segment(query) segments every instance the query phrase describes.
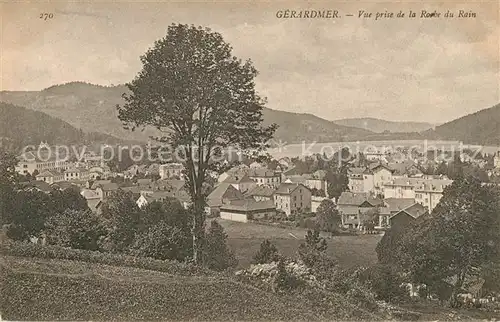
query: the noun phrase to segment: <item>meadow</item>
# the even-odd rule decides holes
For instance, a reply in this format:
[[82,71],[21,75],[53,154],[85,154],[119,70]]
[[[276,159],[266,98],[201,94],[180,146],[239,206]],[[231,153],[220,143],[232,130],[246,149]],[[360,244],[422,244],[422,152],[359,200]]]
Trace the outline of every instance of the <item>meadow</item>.
[[[283,228],[253,223],[242,223],[218,219],[218,221],[224,228],[228,236],[228,244],[234,252],[239,262],[238,267],[245,267],[249,266],[255,253],[259,250],[260,245],[266,238],[274,243],[282,254],[291,257],[295,257],[299,246],[303,242],[307,230],[299,228]],[[382,235],[334,236],[330,238],[329,234],[321,234],[326,238],[328,246],[327,253],[338,261],[339,266],[346,268],[357,266],[366,266],[377,262],[377,256],[375,248]]]

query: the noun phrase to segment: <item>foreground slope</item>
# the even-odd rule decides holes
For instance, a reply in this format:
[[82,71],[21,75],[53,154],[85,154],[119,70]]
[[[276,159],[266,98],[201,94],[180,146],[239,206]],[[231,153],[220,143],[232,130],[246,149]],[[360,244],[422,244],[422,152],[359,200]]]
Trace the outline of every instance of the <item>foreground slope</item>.
[[266,292],[239,282],[229,276],[214,275],[210,276],[184,276],[128,267],[120,267],[65,260],[16,257],[3,255],[1,262],[2,301],[1,306],[2,318],[9,320],[133,320],[141,319],[156,320],[312,320],[362,318],[373,320],[378,317],[359,309],[339,297],[332,298],[332,303],[325,307],[318,307],[316,301],[308,298],[300,298]]

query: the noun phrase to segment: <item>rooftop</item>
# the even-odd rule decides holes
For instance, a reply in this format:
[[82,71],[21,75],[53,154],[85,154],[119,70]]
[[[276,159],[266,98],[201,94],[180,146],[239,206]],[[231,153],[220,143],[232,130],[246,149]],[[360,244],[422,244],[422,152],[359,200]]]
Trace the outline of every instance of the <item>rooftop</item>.
[[243,200],[236,200],[232,201],[228,204],[221,205],[221,210],[227,210],[248,211],[248,212],[255,211],[264,210],[275,209],[273,201],[256,201],[252,199],[247,199]]

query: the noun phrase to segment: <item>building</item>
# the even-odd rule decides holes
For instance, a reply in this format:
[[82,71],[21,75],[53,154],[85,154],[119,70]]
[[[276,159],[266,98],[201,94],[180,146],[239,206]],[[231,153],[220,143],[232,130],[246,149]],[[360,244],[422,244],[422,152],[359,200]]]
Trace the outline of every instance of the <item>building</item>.
[[169,199],[175,199],[179,201],[183,208],[188,209],[191,203],[190,195],[184,190],[182,189],[178,191],[142,191],[136,202],[136,203],[140,209],[155,201],[161,202],[165,201]]
[[222,182],[231,184],[232,186],[241,192],[244,193],[256,187],[257,183],[253,180],[246,174],[234,174],[236,175],[231,175]]
[[417,219],[429,213],[427,209],[420,204],[416,203],[398,212],[391,216],[389,221],[391,227],[403,227],[407,225]]
[[220,213],[220,207],[225,203],[235,200],[240,200],[244,199],[244,195],[238,190],[234,188],[232,184],[223,182],[218,185],[207,197],[207,206],[206,213],[217,217]]
[[56,170],[46,170],[36,176],[36,180],[47,182],[47,183],[52,184],[56,182],[64,181],[64,175],[60,172]]
[[327,182],[326,178],[327,172],[324,170],[317,170],[317,171],[311,174],[304,175],[306,180],[305,179],[305,184],[308,188],[312,190],[315,189],[319,191],[323,191],[325,196],[328,196],[327,187]]
[[360,192],[369,193],[375,196],[383,195],[383,190],[384,184],[392,180],[392,174],[393,170],[387,166],[381,163],[377,162],[371,164],[366,168],[352,168],[348,170],[348,178],[349,180],[348,185],[350,192]]
[[276,209],[272,201],[256,201],[252,199],[246,199],[242,200],[235,200],[229,203],[223,204],[220,208],[220,217],[223,219],[241,222],[248,222],[249,220],[260,219],[265,219],[274,217],[276,214]]
[[325,197],[312,196],[311,199],[311,212],[316,213],[318,208],[322,201],[323,201],[329,198]]
[[494,156],[494,166],[495,168],[500,169],[500,151],[497,151]]
[[90,179],[90,174],[88,170],[84,168],[73,168],[66,170],[64,173],[64,180],[69,181],[85,181]]
[[363,174],[365,170],[365,168],[356,167],[352,167],[348,169],[348,185],[349,191],[357,193],[360,193],[365,192]]
[[342,226],[349,228],[361,229],[364,224],[365,215],[369,213],[369,211],[375,211],[375,209],[383,206],[383,200],[377,198],[373,198],[369,192],[343,192],[338,199],[337,206],[341,216]]
[[184,166],[180,163],[169,163],[165,164],[159,165],[158,169],[159,173],[161,179],[166,179],[175,178],[179,179],[182,178],[183,174],[182,173],[184,169]]
[[444,188],[451,184],[454,180],[446,179],[438,179],[423,177],[425,178],[397,178],[384,185],[384,195],[385,199],[392,198],[404,199],[405,198],[413,199],[417,202],[428,208],[429,212],[431,212],[439,202],[444,192]]
[[89,208],[94,212],[98,212],[98,205],[101,203],[102,199],[98,192],[94,190],[89,189],[85,188],[87,189],[82,189],[80,193],[86,200]]
[[282,183],[274,193],[273,198],[276,209],[284,212],[288,217],[292,214],[303,212],[311,212],[311,199],[312,195],[310,189],[304,185],[299,183],[298,184],[290,183]]
[[118,184],[114,183],[107,183],[105,184],[100,184],[96,187],[95,191],[98,195],[101,200],[102,201],[106,200],[111,194],[119,189],[119,188]]
[[62,172],[70,167],[71,163],[69,162],[69,158],[65,150],[59,151],[45,143],[42,142],[37,150],[25,152],[18,157],[18,163],[15,168],[15,171],[23,175],[30,174],[32,175],[35,171],[39,174],[47,170],[54,170]]
[[447,185],[451,184],[451,182],[446,184],[431,182],[427,182],[420,185],[415,188],[415,200],[420,204],[427,208],[431,213],[437,205],[441,199],[443,195],[444,189]]
[[272,187],[262,185],[258,185],[253,189],[250,190],[245,193],[245,198],[250,198],[255,200],[256,201],[266,201],[273,200],[273,195],[275,191],[275,189],[271,188]]
[[414,161],[410,160],[406,160],[402,162],[397,162],[389,163],[387,166],[393,170],[393,177],[422,177],[423,173],[420,169],[415,163]]
[[264,185],[276,188],[280,185],[282,180],[280,172],[273,171],[266,168],[253,168],[248,171],[248,177],[253,180],[259,185]]
[[416,200],[412,198],[389,198],[383,200],[383,207],[380,207],[379,220],[377,225],[375,228],[379,229],[386,228],[390,228],[390,217],[402,210],[415,204]]

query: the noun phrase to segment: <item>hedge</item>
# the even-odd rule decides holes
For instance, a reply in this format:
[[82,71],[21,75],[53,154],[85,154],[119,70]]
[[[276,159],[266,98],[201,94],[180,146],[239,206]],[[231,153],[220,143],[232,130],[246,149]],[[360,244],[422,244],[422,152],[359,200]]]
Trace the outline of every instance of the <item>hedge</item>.
[[129,256],[129,255],[106,253],[101,252],[67,248],[62,247],[10,241],[0,245],[0,254],[21,257],[30,257],[48,259],[56,259],[77,261],[114,266],[120,266],[144,269],[184,276],[203,275],[210,276],[217,275],[217,273],[202,267],[176,261],[164,260],[158,260],[150,258]]

